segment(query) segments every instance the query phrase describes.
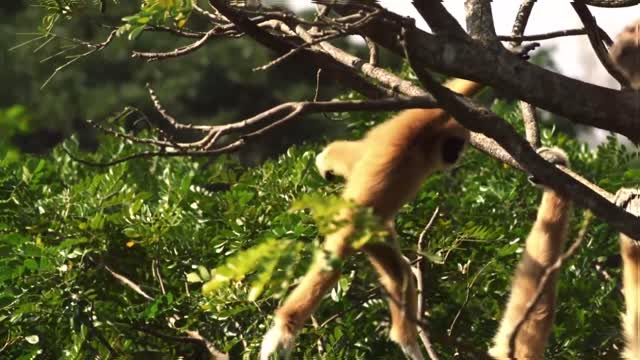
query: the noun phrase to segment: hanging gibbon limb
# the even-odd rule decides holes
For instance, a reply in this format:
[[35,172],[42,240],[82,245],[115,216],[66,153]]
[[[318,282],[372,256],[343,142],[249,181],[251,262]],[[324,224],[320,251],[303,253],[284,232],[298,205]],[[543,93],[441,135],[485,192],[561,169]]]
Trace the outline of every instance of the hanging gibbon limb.
[[[324,176],[328,170],[347,179],[342,196],[360,206],[370,207],[382,223],[386,224],[393,235],[392,222],[397,211],[416,194],[424,179],[433,172],[449,167],[457,161],[469,139],[469,132],[441,109],[414,109],[404,111],[387,121],[371,129],[362,140],[354,142],[337,142],[330,145],[317,160],[318,169]],[[362,247],[379,275],[380,281],[390,298],[391,323],[390,338],[398,344],[409,358],[416,360],[424,359],[417,341],[417,325],[409,319],[415,316],[417,296],[409,265],[402,257],[396,243],[368,243]],[[331,267],[326,257],[317,257],[300,283],[276,312],[273,326],[264,337],[261,350],[261,359],[266,359],[276,351],[285,353],[292,348],[295,336],[318,305],[322,298],[339,279],[340,271]],[[346,225],[337,231],[326,236],[323,248],[325,252],[342,260],[353,252],[348,240],[355,230],[352,225]],[[464,80],[454,80],[447,84],[451,89],[465,95],[470,95],[481,89],[478,84]],[[347,212],[340,216],[342,220],[350,220],[351,214]]]
[[[640,288],[640,243],[624,234],[620,234],[620,246],[623,268],[623,291],[625,302],[625,312],[621,314],[625,343],[625,347],[622,356],[627,360],[640,358],[640,306],[639,302]],[[620,189],[616,195],[616,204],[635,215],[640,216],[640,189]]]
[[[625,342],[625,348],[622,355],[624,359],[640,359],[640,243],[624,234],[620,234],[620,246],[623,268],[623,290],[625,302],[625,311],[622,315],[623,330]],[[640,18],[633,23],[627,26],[623,30],[616,38],[610,50],[611,57],[616,66],[629,78],[632,88],[636,91],[640,90]],[[625,208],[636,216],[640,216],[640,189],[623,189],[617,193],[616,204]]]
[[[545,187],[535,222],[526,241],[524,253],[513,277],[510,297],[497,333],[493,340],[493,345],[489,351],[489,355],[496,359],[543,359],[545,344],[553,324],[556,298],[557,271],[548,279],[543,294],[530,315],[517,332],[514,344],[510,344],[517,325],[524,315],[528,304],[537,292],[537,288],[547,267],[551,266],[561,256],[566,238],[571,214],[571,202],[567,196]],[[559,165],[568,166],[568,156],[559,148],[539,148],[538,153],[550,162]],[[532,183],[539,185],[535,178],[529,178]]]

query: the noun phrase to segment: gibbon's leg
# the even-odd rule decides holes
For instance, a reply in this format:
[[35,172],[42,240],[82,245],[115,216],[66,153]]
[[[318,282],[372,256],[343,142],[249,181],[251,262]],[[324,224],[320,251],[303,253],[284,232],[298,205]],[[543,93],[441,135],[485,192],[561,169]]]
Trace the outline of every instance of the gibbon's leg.
[[[640,359],[640,306],[639,302],[640,292],[640,242],[637,241],[621,233],[620,238],[620,249],[622,258],[623,270],[623,291],[625,302],[625,313],[622,314],[623,330],[625,341],[625,348],[622,355],[624,359],[628,360],[635,359]],[[640,215],[640,189],[623,189],[617,193],[617,204],[633,214]]]
[[[538,211],[536,220],[526,241],[524,254],[515,272],[512,282],[511,294],[504,314],[497,333],[493,340],[493,345],[488,354],[497,359],[509,359],[511,338],[517,324],[523,317],[529,302],[535,295],[539,282],[547,267],[554,263],[562,253],[567,234],[571,211],[571,203],[567,197],[552,190],[545,188]],[[556,295],[557,272],[548,279],[542,296],[530,315],[520,328],[515,339],[515,351],[512,352],[516,359],[543,359],[545,343],[553,325]],[[549,161],[556,164],[568,165],[567,155],[560,149],[541,148],[537,151]]]
[[391,317],[390,339],[399,344],[406,355],[413,360],[422,360],[423,356],[417,341],[417,323],[415,322],[417,305],[417,294],[410,266],[396,247],[386,243],[373,242],[363,246],[363,251],[367,254],[370,261],[380,276],[380,281],[387,293]]
[[[278,352],[286,354],[292,349],[296,335],[304,325],[305,321],[309,318],[324,296],[335,284],[339,279],[341,274],[340,270],[331,267],[326,256],[318,256],[314,260],[310,268],[302,279],[275,314],[274,325],[264,336],[261,348],[260,359],[267,360],[272,353]],[[352,251],[347,242],[348,237],[353,231],[353,226],[347,225],[341,229],[327,236],[323,245],[324,251],[342,260],[349,256]]]

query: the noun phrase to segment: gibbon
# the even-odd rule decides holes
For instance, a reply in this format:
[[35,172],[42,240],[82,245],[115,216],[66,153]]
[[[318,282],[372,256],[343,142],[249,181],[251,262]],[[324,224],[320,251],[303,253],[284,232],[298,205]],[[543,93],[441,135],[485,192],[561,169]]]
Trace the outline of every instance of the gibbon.
[[[528,304],[537,292],[538,285],[547,267],[553,264],[562,254],[571,214],[571,202],[567,196],[547,188],[543,188],[543,195],[538,211],[536,220],[526,241],[524,253],[513,277],[510,297],[507,303],[504,315],[493,341],[493,345],[489,351],[489,355],[496,359],[510,359],[510,341],[515,328],[524,315]],[[543,359],[545,344],[553,325],[556,297],[557,271],[547,281],[546,286],[540,299],[527,319],[522,325],[517,333],[512,353],[516,359]],[[546,148],[542,147],[537,152],[551,163],[568,166],[568,158],[564,151],[557,148]],[[539,185],[535,178],[529,178],[532,183]]]
[[[383,224],[392,228],[393,218],[397,211],[416,194],[424,179],[433,172],[454,165],[469,140],[469,132],[441,109],[410,109],[373,128],[359,141],[340,141],[330,144],[317,159],[318,170],[326,177],[328,173],[345,177],[346,181],[342,196],[360,206],[370,207]],[[417,341],[417,327],[415,321],[417,296],[409,265],[403,258],[395,243],[375,243],[365,244],[362,248],[380,277],[380,281],[388,293],[391,316],[390,338],[398,344],[409,358],[416,360],[424,359]],[[304,277],[275,314],[274,325],[266,334],[262,342],[261,359],[265,360],[275,351],[286,352],[293,348],[294,339],[323,297],[334,285],[340,277],[340,269],[331,268],[327,257],[317,257]],[[343,260],[353,252],[348,239],[354,232],[353,225],[346,225],[335,232],[327,235],[323,247],[325,252]],[[470,81],[457,79],[447,83],[448,87],[461,94],[469,96],[477,92],[481,86]],[[340,220],[349,220],[352,215],[347,212],[340,215]]]
[[617,35],[613,45],[610,49],[610,54],[613,61],[621,72],[628,78],[631,83],[631,87],[635,90],[640,90],[640,18],[631,24],[626,26],[621,33]]
[[[637,240],[620,233],[620,246],[623,268],[623,290],[625,302],[625,311],[622,315],[623,331],[625,342],[625,348],[622,355],[625,360],[640,359],[640,302],[639,298],[640,292],[640,244]],[[625,27],[623,31],[617,36],[613,45],[610,50],[611,58],[616,65],[630,80],[632,89],[636,91],[640,99],[640,18],[633,23]]]
[[[638,299],[640,283],[640,243],[637,241],[621,233],[620,236],[620,246],[623,268],[623,292],[625,303],[625,312],[621,314],[625,344],[622,356],[625,360],[640,359],[640,305]],[[640,204],[635,207],[640,208]]]

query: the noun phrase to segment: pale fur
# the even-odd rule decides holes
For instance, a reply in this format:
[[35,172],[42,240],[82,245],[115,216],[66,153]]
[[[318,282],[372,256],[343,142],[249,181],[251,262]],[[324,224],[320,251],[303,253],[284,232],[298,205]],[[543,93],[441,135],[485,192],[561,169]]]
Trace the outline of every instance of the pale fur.
[[[445,139],[456,138],[468,142],[469,132],[441,109],[412,109],[401,112],[391,119],[371,129],[362,140],[351,142],[341,141],[330,144],[315,161],[320,172],[330,171],[347,179],[342,196],[362,206],[371,207],[382,223],[388,224],[391,234],[393,219],[399,209],[415,195],[425,178],[433,172],[452,165],[443,161],[441,150]],[[408,358],[415,360],[423,359],[417,339],[417,325],[407,314],[415,319],[417,298],[414,281],[409,266],[402,257],[395,243],[378,243],[366,244],[362,249],[367,254],[390,298],[391,323],[390,338],[401,346]],[[293,344],[293,340],[326,293],[331,289],[340,277],[340,270],[330,268],[326,258],[319,257],[276,313],[273,327],[264,338],[261,351],[261,359],[267,359],[270,354],[280,349],[287,351]],[[347,225],[334,233],[327,235],[323,247],[326,252],[343,260],[354,251],[347,240],[354,230],[351,225]],[[471,95],[480,89],[480,85],[464,80],[455,80],[446,84],[450,89],[465,95]],[[341,215],[346,221],[352,217],[349,212]]]
[[640,289],[640,244],[636,241],[621,233],[620,240],[620,247],[623,264],[623,291],[625,302],[625,311],[622,315],[623,329],[625,343],[625,347],[623,353],[623,358],[628,360],[635,359],[640,359],[640,306],[638,301]]
[[[622,354],[623,358],[628,360],[635,359],[640,359],[640,258],[640,244],[635,240],[621,233],[620,238],[620,248],[623,265],[623,291],[625,303],[625,311],[622,315],[623,334],[625,341],[625,347]],[[613,45],[610,50],[611,58],[616,65],[629,79],[634,90],[640,90],[640,18],[624,28],[622,32],[618,34]]]
[[[516,326],[524,315],[528,304],[535,295],[542,276],[547,268],[553,264],[561,256],[565,242],[571,213],[571,203],[567,197],[552,190],[545,189],[539,206],[536,220],[527,238],[523,255],[512,279],[511,294],[498,330],[493,340],[493,345],[489,351],[489,355],[496,359],[510,359],[510,341]],[[513,353],[515,359],[543,359],[545,344],[552,329],[554,319],[556,296],[557,270],[547,281],[542,296],[531,313],[521,327],[516,335]],[[558,149],[553,149],[564,159],[567,165],[566,154]]]

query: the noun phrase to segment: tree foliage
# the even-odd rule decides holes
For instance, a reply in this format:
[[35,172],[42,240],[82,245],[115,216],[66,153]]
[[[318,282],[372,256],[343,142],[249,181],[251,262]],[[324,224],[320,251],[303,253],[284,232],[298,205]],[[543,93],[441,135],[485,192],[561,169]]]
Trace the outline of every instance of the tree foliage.
[[[75,162],[59,147],[49,156],[37,158],[16,153],[4,142],[0,174],[0,336],[6,344],[1,355],[10,358],[76,358],[113,356],[166,358],[202,356],[203,348],[181,340],[187,330],[195,330],[233,358],[254,358],[273,309],[308,266],[322,238],[312,214],[330,213],[343,205],[322,201],[338,194],[341,184],[326,184],[313,167],[319,144],[293,148],[277,159],[254,168],[244,168],[228,156],[207,160],[160,158],[133,161],[100,170]],[[404,207],[396,223],[402,248],[408,258],[414,258],[417,238],[431,214],[439,207],[439,215],[427,233],[425,289],[433,341],[446,358],[484,351],[496,327],[521,244],[530,229],[540,192],[529,184],[524,175],[470,149],[457,169],[430,177],[415,201]],[[616,234],[606,225],[596,222],[589,224],[586,244],[561,274],[558,319],[547,355],[554,358],[614,358],[620,343],[617,313],[622,308],[616,269],[607,267],[605,258],[617,251]],[[383,292],[378,288],[373,271],[361,254],[343,264],[344,276],[298,339],[296,358],[399,358],[399,350],[387,341],[388,316]],[[595,152],[548,128],[543,133],[545,143],[554,143],[568,150],[575,168],[611,189],[634,182],[638,169],[630,166],[639,156],[627,152],[612,138]],[[340,114],[337,119],[355,123],[354,133],[360,132],[371,119],[366,113]],[[118,153],[123,145],[112,139],[105,139],[95,159]],[[512,104],[501,103],[493,107],[517,124],[517,116]],[[21,118],[15,111],[4,111],[0,122],[18,124]],[[291,210],[292,204],[307,196],[303,205],[317,211]],[[571,236],[576,234],[583,212],[577,209]],[[603,278],[596,265],[603,268],[612,278]],[[208,282],[208,296],[202,295],[202,284]],[[135,291],[137,286],[148,298]],[[66,143],[73,150],[73,140]]]

